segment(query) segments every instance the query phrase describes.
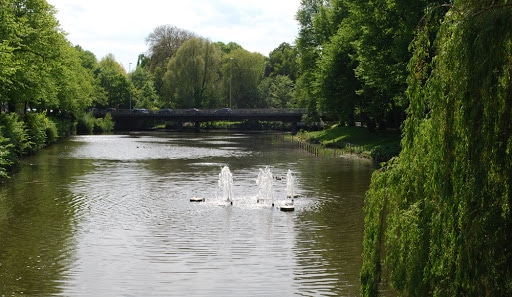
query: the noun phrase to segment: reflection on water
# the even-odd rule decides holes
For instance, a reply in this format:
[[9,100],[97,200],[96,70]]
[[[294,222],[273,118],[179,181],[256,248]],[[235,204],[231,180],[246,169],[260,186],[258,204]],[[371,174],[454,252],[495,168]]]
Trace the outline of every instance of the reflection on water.
[[[0,189],[0,295],[115,296],[359,296],[359,271],[361,264],[363,217],[362,210],[363,198],[373,168],[370,161],[355,159],[329,159],[315,158],[294,149],[290,144],[275,142],[270,135],[248,134],[176,134],[156,132],[125,135],[75,137],[26,160],[22,171]],[[270,205],[256,202],[258,170],[269,165],[274,175],[285,177],[289,168],[296,178],[295,191],[301,196],[295,200],[295,212],[285,213]],[[219,174],[222,166],[229,166],[233,177],[233,206],[226,205],[218,185]],[[274,180],[273,188],[276,199],[286,199],[286,179]],[[193,196],[206,197],[206,202],[192,204],[189,200]]]

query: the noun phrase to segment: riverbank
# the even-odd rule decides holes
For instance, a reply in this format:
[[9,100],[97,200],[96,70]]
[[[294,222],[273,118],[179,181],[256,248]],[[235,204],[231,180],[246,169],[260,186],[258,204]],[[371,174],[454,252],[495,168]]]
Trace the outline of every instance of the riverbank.
[[302,131],[294,136],[287,136],[290,140],[305,143],[301,146],[315,154],[334,155],[339,155],[354,154],[365,158],[369,158],[379,162],[384,162],[399,154],[401,149],[400,142],[401,136],[399,131],[383,130],[370,133],[365,127],[353,127],[339,126],[335,125],[325,130],[319,131],[310,131],[312,132]]

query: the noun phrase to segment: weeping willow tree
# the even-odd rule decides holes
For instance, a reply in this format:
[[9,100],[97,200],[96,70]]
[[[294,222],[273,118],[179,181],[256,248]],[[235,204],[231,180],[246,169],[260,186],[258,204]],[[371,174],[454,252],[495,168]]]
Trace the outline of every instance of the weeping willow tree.
[[[365,202],[365,225],[363,263],[361,274],[362,296],[377,296],[384,288],[405,296],[512,296],[512,11],[512,2],[505,0],[456,0],[441,7],[433,8],[428,12],[413,44],[414,57],[411,61],[408,93],[410,104],[404,130],[401,155],[374,174]],[[436,12],[443,11],[442,22],[428,22]]]

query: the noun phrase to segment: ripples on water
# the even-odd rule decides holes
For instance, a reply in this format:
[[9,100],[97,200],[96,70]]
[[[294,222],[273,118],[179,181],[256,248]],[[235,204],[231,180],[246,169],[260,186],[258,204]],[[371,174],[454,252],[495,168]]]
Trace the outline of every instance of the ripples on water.
[[[97,136],[75,137],[69,148],[59,153],[59,157],[70,163],[80,160],[90,167],[88,171],[71,177],[66,189],[70,194],[70,201],[73,241],[65,255],[68,267],[61,271],[62,277],[57,282],[60,296],[341,296],[357,296],[359,291],[358,273],[361,265],[362,217],[362,197],[372,169],[365,163],[347,165],[345,170],[329,160],[321,160],[300,154],[287,146],[272,145],[267,136],[229,135],[196,137],[136,134],[121,136]],[[273,166],[274,175],[285,176],[288,169],[292,169],[298,180],[297,191],[303,196],[295,200],[296,211],[292,213],[281,212],[267,203],[256,203],[256,180],[259,168],[267,165]],[[218,188],[218,175],[223,165],[229,165],[233,174],[234,206],[227,206]],[[274,181],[275,197],[284,197],[286,181]],[[206,197],[205,203],[190,203],[191,196]],[[340,183],[340,173],[345,180]]]

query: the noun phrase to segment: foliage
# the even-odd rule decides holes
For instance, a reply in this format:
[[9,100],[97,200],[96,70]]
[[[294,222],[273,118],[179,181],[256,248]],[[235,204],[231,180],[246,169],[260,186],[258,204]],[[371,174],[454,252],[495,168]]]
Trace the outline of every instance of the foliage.
[[54,143],[58,140],[59,135],[56,124],[51,119],[47,117],[45,113],[27,113],[24,117],[24,121],[26,125],[28,133],[33,143],[31,150],[34,153],[43,148],[47,145]]
[[239,129],[244,130],[248,130],[252,131],[259,130],[274,130],[281,129],[283,128],[283,124],[276,122],[271,122],[252,120],[246,120],[242,122],[241,122],[239,126]]
[[261,87],[269,87],[269,84],[260,85],[264,77],[264,71],[266,63],[265,57],[258,53],[252,53],[240,47],[235,47],[227,53],[223,53],[221,60],[221,73],[222,89],[221,96],[225,98],[220,100],[219,105],[235,108],[246,108],[265,107],[265,96],[260,96]]
[[[15,113],[0,113],[0,176],[7,173],[12,166],[16,165],[23,155],[35,153],[46,146],[56,142],[59,138],[59,131],[57,123],[55,121],[69,124],[70,121],[62,118],[57,118],[51,119],[44,113],[31,113],[21,116]],[[60,135],[67,136],[64,132]],[[65,127],[63,123],[62,127]]]
[[312,142],[319,143],[328,148],[345,149],[343,150],[360,148],[360,153],[372,158],[374,160],[378,162],[385,162],[398,155],[401,149],[400,142],[400,134],[396,131],[377,131],[374,133],[369,133],[364,127],[353,127],[336,125],[321,131],[315,131],[307,133],[307,138]]
[[388,161],[394,157],[398,156],[401,150],[401,148],[400,144],[392,144],[388,145],[380,145],[376,146],[371,149],[370,154],[371,158],[377,162],[384,162]]
[[[51,122],[53,122],[54,123],[58,133],[57,138],[57,139],[61,138],[65,138],[76,133],[76,122],[73,118],[64,116],[60,115],[62,116],[55,117],[51,117]],[[53,136],[47,136],[50,140]]]
[[43,0],[28,1],[12,0],[2,0],[0,4],[0,41],[0,64],[1,68],[0,83],[0,96],[8,111],[24,111],[27,107],[39,110],[53,109],[74,112],[89,105],[92,97],[90,95],[92,75],[84,71],[80,64],[76,49],[71,46],[60,29],[57,21],[54,16],[55,12],[53,7]]
[[294,85],[290,78],[284,75],[279,75],[274,77],[267,77],[263,79],[260,83],[258,87],[258,94],[262,101],[262,107],[279,108],[293,108]]
[[57,110],[62,111],[68,114],[78,114],[82,112],[94,103],[103,101],[105,96],[103,90],[100,86],[98,81],[94,75],[93,70],[82,66],[86,63],[82,59],[86,57],[93,60],[94,56],[84,56],[84,52],[79,51],[76,47],[69,47],[62,50],[60,64],[62,68],[56,68],[54,72],[54,78],[55,82],[58,86],[58,90],[56,100],[59,103],[52,106],[46,106]]
[[[100,72],[99,63],[93,53],[89,51],[83,49],[79,46],[75,46],[80,64],[87,73],[79,79],[84,79],[84,76],[88,79],[83,83],[87,86],[90,93],[85,93],[91,97],[92,103],[85,106],[104,106],[108,105],[107,98],[107,93],[105,89],[101,86],[99,76]],[[77,114],[81,114],[84,110],[80,110]],[[77,94],[77,96],[84,96],[84,94]]]
[[25,123],[23,122],[17,114],[13,113],[8,114],[4,113],[0,113],[0,123],[1,133],[12,145],[12,149],[8,155],[7,158],[11,163],[15,164],[22,155],[28,152],[28,151],[32,145],[30,138],[27,132]]
[[443,1],[422,0],[418,1],[390,0],[362,1],[358,0],[303,0],[296,16],[300,26],[297,42],[299,73],[295,90],[296,101],[302,106],[327,112],[329,117],[348,125],[353,125],[356,120],[361,121],[371,132],[378,128],[400,128],[408,102],[405,95],[406,88],[407,64],[411,57],[408,48],[413,39],[415,28],[420,21],[424,10],[430,3]]
[[99,66],[96,72],[101,86],[105,91],[107,96],[107,103],[105,107],[123,108],[127,109],[130,108],[130,104],[132,89],[132,85],[128,78],[124,69],[115,59],[113,55],[109,54],[99,62]]
[[149,46],[148,50],[150,58],[150,69],[153,74],[157,68],[165,68],[170,58],[174,57],[182,45],[191,38],[196,37],[194,33],[188,31],[171,25],[162,25],[155,28],[153,32],[146,37],[146,42]]
[[9,143],[9,139],[4,138],[0,132],[0,178],[7,178],[9,177],[8,172],[8,170],[13,164],[12,160],[10,160],[9,156],[12,146],[13,145]]
[[233,99],[232,108],[249,108],[264,107],[264,106],[258,92],[258,87],[263,77],[266,62],[264,56],[258,53],[252,53],[244,49],[238,49],[233,51],[230,55],[225,57],[232,62],[232,93]]
[[51,120],[52,119],[46,117],[44,120],[46,136],[46,143],[49,144],[56,143],[59,138],[59,132],[57,126],[57,124]]
[[414,1],[392,0],[382,0],[378,1],[352,1],[351,8],[353,15],[353,25],[361,30],[355,43],[357,53],[355,57],[358,63],[355,70],[358,77],[362,81],[361,95],[364,99],[364,103],[361,107],[365,112],[366,120],[379,127],[400,127],[404,111],[408,103],[405,96],[407,71],[407,65],[411,57],[409,46],[413,39],[415,29],[423,15],[424,9],[431,3],[442,3],[446,1],[424,0]]
[[298,53],[297,48],[287,43],[282,43],[275,49],[269,54],[269,58],[267,68],[265,72],[265,76],[271,77],[280,76],[288,76],[294,83],[297,77],[298,65],[297,66],[298,58]]
[[114,130],[115,122],[114,122],[111,114],[107,113],[104,118],[99,118],[95,119],[93,131],[97,133],[107,132],[111,132]]
[[352,58],[355,54],[355,50],[352,43],[355,38],[352,31],[346,26],[340,28],[337,32],[324,47],[323,54],[318,63],[318,71],[315,78],[315,93],[318,99],[319,108],[327,113],[329,117],[350,126],[354,126],[356,119],[356,107],[361,107],[357,93],[361,87],[361,83],[357,78],[354,70],[357,66],[357,62]]
[[76,129],[77,134],[92,134],[94,130],[95,123],[95,119],[92,113],[85,113],[80,117],[78,119]]
[[222,42],[218,41],[220,42],[215,42],[215,44],[221,51],[223,55],[227,55],[231,54],[234,50],[241,49],[242,49],[242,46],[234,42],[230,42],[226,44]]
[[369,133],[364,127],[351,127],[336,125],[321,131],[307,133],[311,136],[310,137],[321,143],[326,144],[330,143],[343,142],[351,143],[357,145],[368,145],[372,147],[381,146],[392,146],[400,143],[400,134],[395,131],[379,131],[375,133]]
[[159,97],[154,87],[153,86],[152,82],[148,81],[138,90],[137,101],[135,105],[136,108],[144,108],[150,110],[154,109],[161,105],[162,104],[158,101]]
[[215,106],[214,102],[218,96],[217,94],[218,90],[217,86],[220,78],[218,71],[220,63],[220,50],[212,43],[206,39],[194,37],[186,41],[178,50],[175,56],[170,59],[164,79],[168,93],[175,103],[177,107],[186,108]]
[[309,99],[307,102],[307,112],[302,117],[302,121],[307,128],[312,129],[321,129],[322,124],[322,120],[321,119],[320,114],[317,108],[317,102],[313,99]]
[[312,116],[315,112],[311,108],[317,109],[316,102],[313,89],[314,83],[317,59],[320,57],[321,39],[326,38],[320,34],[316,34],[314,23],[314,19],[325,2],[324,0],[302,0],[296,15],[296,18],[299,24],[299,32],[296,41],[296,45],[299,57],[298,76],[296,82],[296,96],[300,106],[307,106]]
[[28,149],[28,154],[33,154],[35,153],[47,145],[47,130],[49,121],[44,113],[27,113],[24,117],[25,126],[31,143],[30,147]]
[[[392,288],[400,294],[407,296],[508,296],[512,294],[512,254],[510,247],[512,236],[512,216],[510,208],[512,195],[512,91],[512,5],[506,1],[486,1],[460,0],[448,5],[429,8],[414,42],[414,56],[411,61],[408,94],[410,101],[400,156],[374,175],[366,198],[365,211],[364,260],[361,275],[363,296],[377,296],[382,275],[388,276]],[[446,7],[450,8],[439,27],[437,17]],[[432,33],[437,31],[436,38],[432,44]]]

